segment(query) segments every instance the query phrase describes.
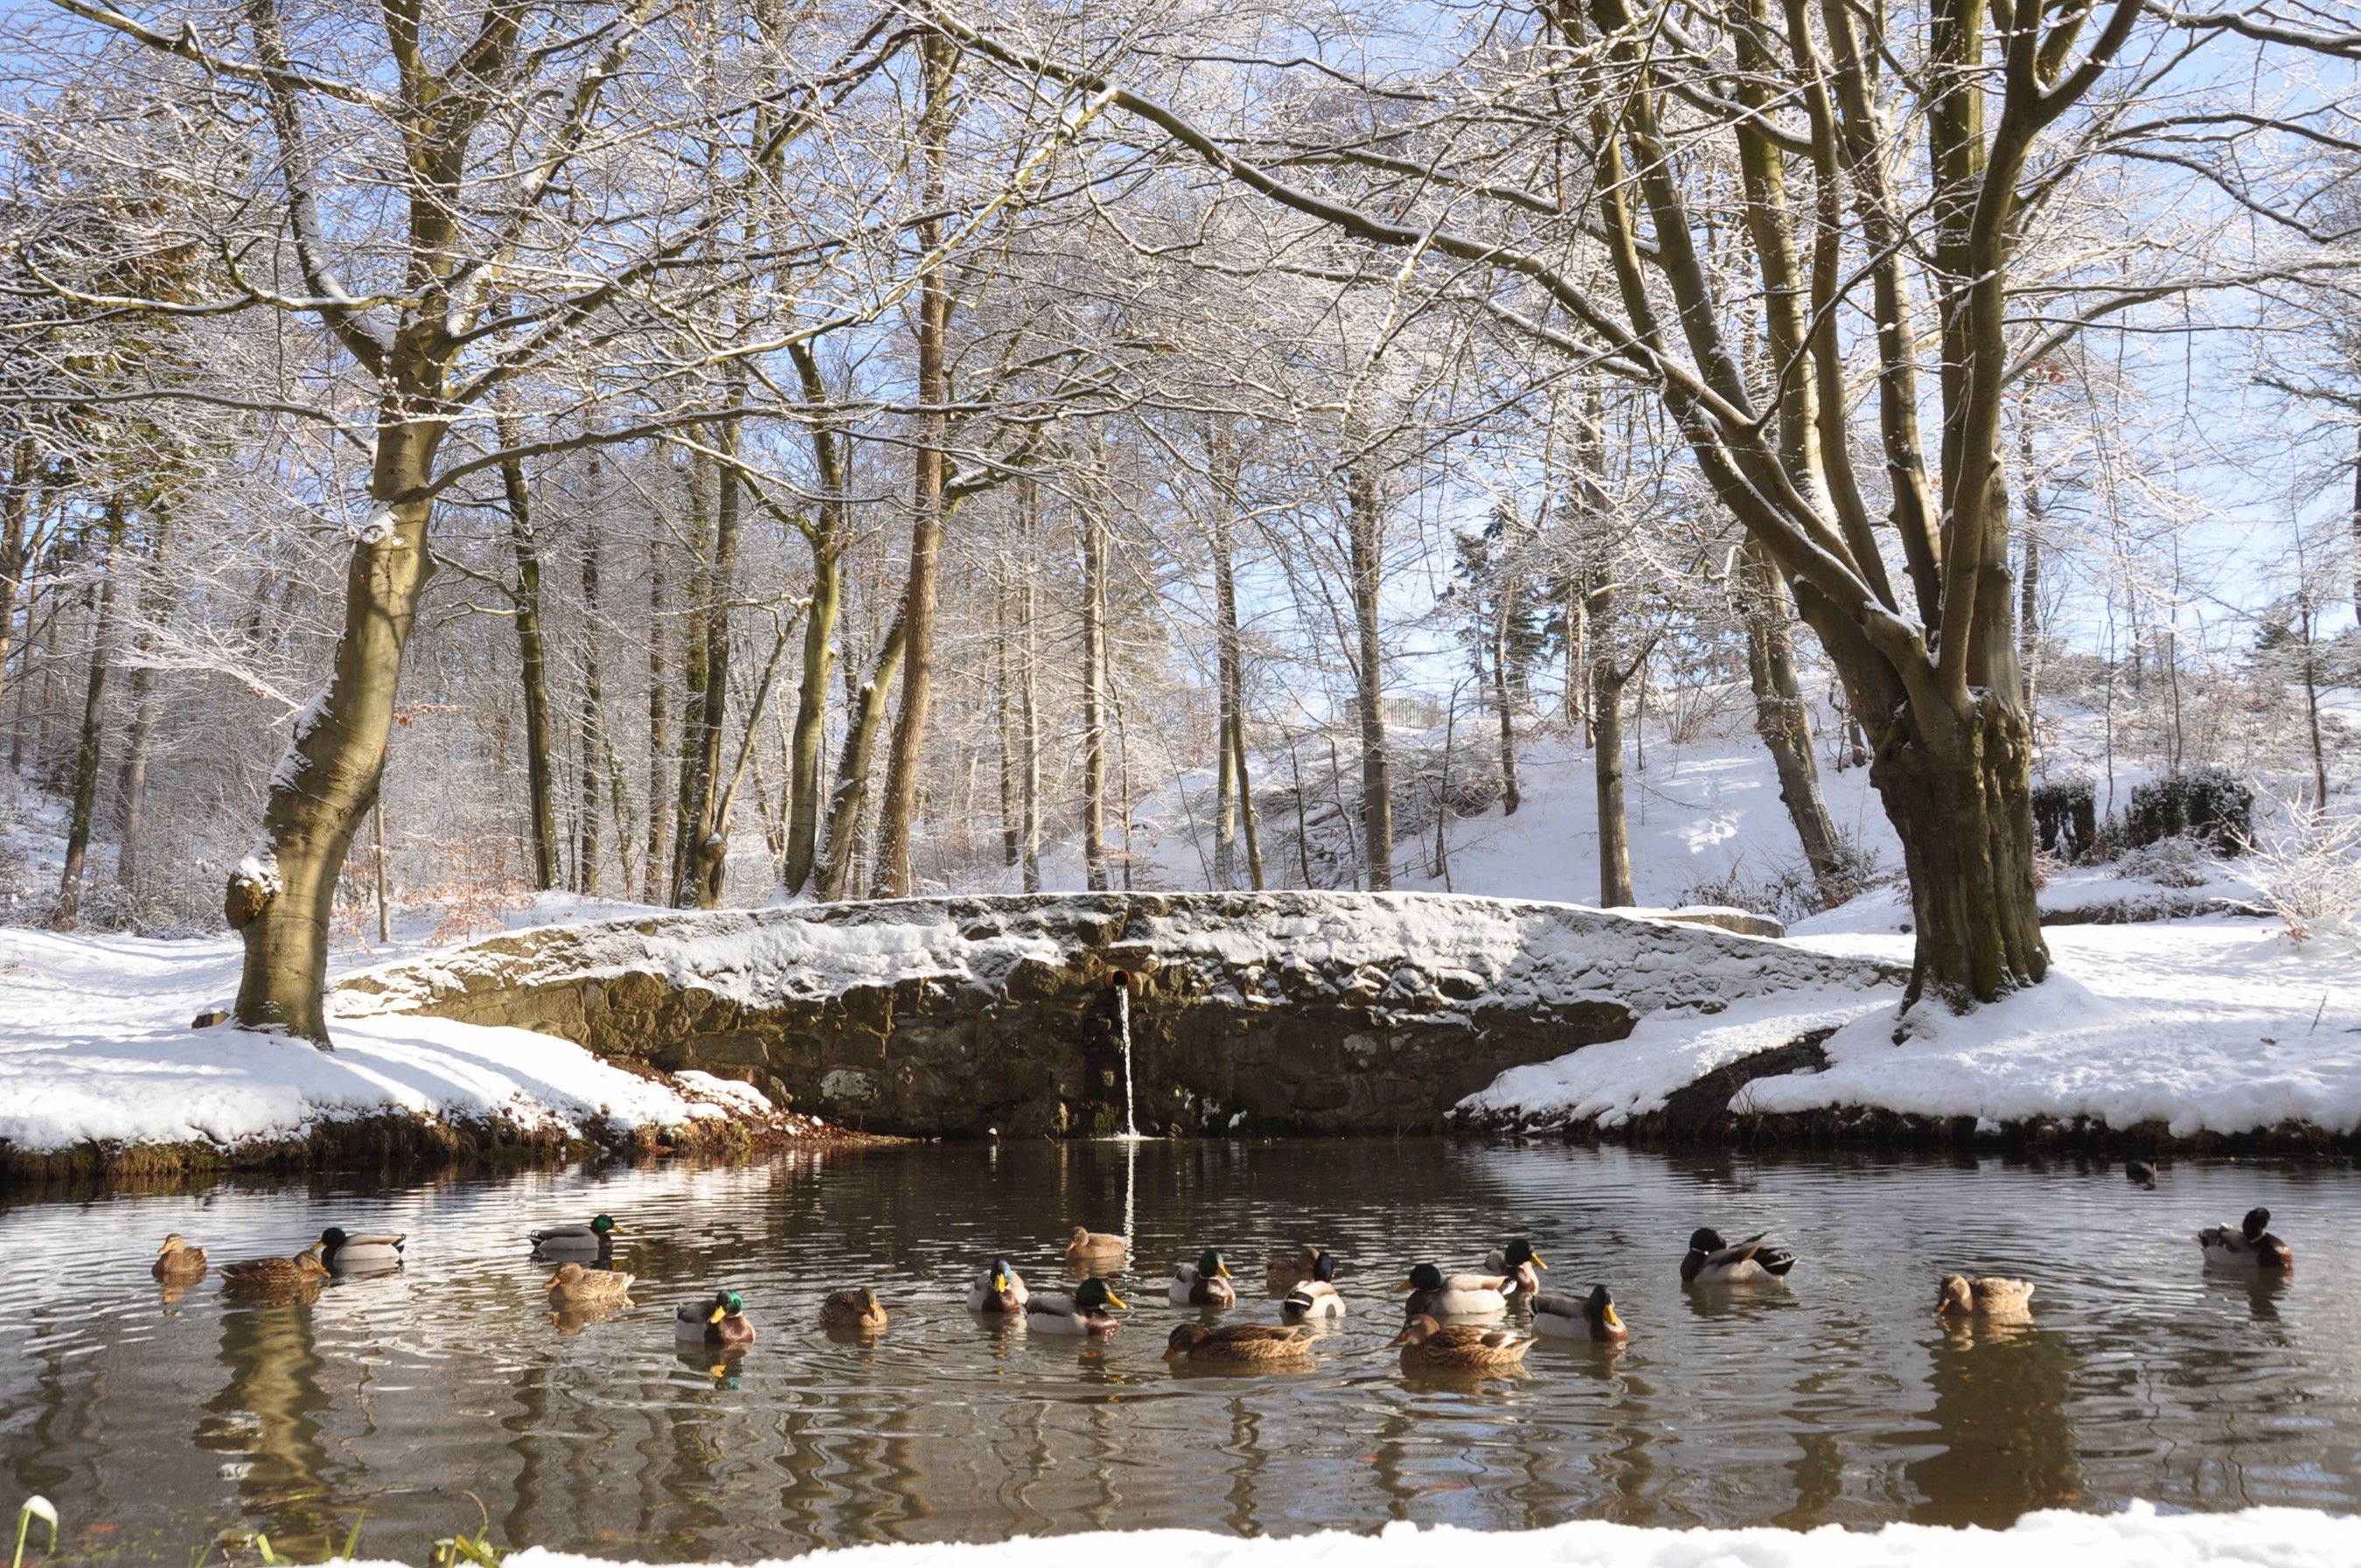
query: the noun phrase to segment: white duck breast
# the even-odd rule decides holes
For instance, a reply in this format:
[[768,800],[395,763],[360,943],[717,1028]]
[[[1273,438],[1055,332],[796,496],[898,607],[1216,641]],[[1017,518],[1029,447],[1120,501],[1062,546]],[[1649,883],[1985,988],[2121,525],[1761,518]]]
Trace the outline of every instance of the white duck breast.
[[978,1272],[975,1285],[967,1297],[969,1310],[987,1314],[1011,1313],[1021,1314],[1029,1302],[1029,1292],[1020,1275],[1004,1262],[987,1266]]
[[1312,1319],[1339,1318],[1346,1314],[1345,1300],[1332,1284],[1314,1280],[1297,1285],[1284,1299],[1281,1307],[1282,1316],[1291,1322]]
[[1183,1264],[1177,1266],[1169,1292],[1169,1301],[1173,1306],[1226,1307],[1235,1304],[1235,1291],[1231,1280],[1221,1276],[1202,1274],[1196,1266]]
[[320,1242],[322,1261],[334,1273],[346,1274],[390,1269],[402,1265],[405,1234],[352,1235],[335,1226],[324,1233]]

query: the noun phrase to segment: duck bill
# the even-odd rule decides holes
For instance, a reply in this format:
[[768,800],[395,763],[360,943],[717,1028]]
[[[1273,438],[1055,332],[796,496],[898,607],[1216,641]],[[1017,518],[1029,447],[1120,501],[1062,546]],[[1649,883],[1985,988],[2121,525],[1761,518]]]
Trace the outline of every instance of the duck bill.
[[1611,1330],[1620,1329],[1623,1326],[1619,1315],[1612,1305],[1609,1305],[1602,1309],[1602,1320],[1606,1326]]
[[1005,1274],[996,1274],[992,1278],[992,1287],[994,1291],[1005,1293],[1010,1289],[1009,1281]]
[[1127,1302],[1110,1290],[1107,1294],[1106,1300],[1107,1304],[1113,1307],[1127,1309]]
[[1168,1363],[1174,1362],[1180,1359],[1182,1354],[1178,1348],[1169,1347],[1162,1354],[1162,1359]]
[[1534,1255],[1531,1260],[1537,1268],[1545,1271],[1550,1267],[1538,1255]]
[[708,1319],[708,1323],[717,1324],[723,1320],[727,1314],[725,1309],[718,1305],[710,1310]]
[[1218,1264],[1214,1272],[1218,1277],[1225,1278],[1232,1277],[1231,1271],[1227,1268],[1225,1264]]
[[1414,1282],[1405,1280],[1392,1288],[1394,1293],[1409,1293],[1416,1288]]

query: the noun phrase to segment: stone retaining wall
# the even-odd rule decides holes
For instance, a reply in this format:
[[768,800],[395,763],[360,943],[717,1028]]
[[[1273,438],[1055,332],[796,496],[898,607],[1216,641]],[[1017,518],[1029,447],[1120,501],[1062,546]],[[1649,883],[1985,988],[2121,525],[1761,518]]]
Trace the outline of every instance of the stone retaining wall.
[[1642,1013],[1675,1005],[1716,1010],[1738,999],[1792,988],[1894,984],[1894,970],[1664,919],[1641,919],[1570,905],[1432,894],[1276,893],[972,896],[675,915],[532,930],[352,978],[330,998],[337,1015],[413,1010],[478,1024],[522,1026],[574,1039],[613,1061],[704,1070],[755,1084],[777,1102],[871,1131],[910,1135],[1097,1135],[1122,1130],[1124,1094],[1117,984],[1129,990],[1134,1116],[1141,1132],[1387,1133],[1439,1129],[1452,1106],[1506,1069],[1626,1036]]

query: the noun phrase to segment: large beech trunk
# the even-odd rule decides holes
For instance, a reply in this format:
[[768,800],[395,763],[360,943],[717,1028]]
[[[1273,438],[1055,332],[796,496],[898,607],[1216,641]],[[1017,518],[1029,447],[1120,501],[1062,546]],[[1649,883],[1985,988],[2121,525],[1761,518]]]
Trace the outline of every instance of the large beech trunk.
[[[434,570],[425,544],[432,501],[405,501],[354,544],[347,573],[345,619],[325,689],[295,720],[287,749],[271,778],[260,840],[230,877],[225,899],[225,918],[245,941],[244,963],[234,1017],[242,1027],[283,1032],[327,1047],[324,999],[327,936],[335,887],[352,839],[379,785],[403,656],[423,590]],[[378,498],[398,496],[427,483],[445,425],[439,421],[388,421],[381,428],[369,493]]]
[[832,902],[844,896],[867,806],[875,742],[885,723],[888,696],[904,659],[906,643],[906,623],[898,616],[887,632],[872,674],[851,701],[830,807],[827,835],[813,872],[815,895]]
[[1361,746],[1361,810],[1367,888],[1370,891],[1390,891],[1394,846],[1391,811],[1389,758],[1383,700],[1382,641],[1379,621],[1383,551],[1383,501],[1378,476],[1366,462],[1356,462],[1347,476],[1348,522],[1352,598],[1356,635],[1355,667]]
[[[500,465],[518,583],[511,596],[519,648],[524,730],[528,817],[536,889],[555,890],[560,881],[558,842],[552,770],[547,673],[542,614],[542,566],[532,521],[529,488],[522,459],[510,458]],[[502,446],[513,448],[521,444],[511,422],[503,418],[498,427]]]
[[1871,778],[1903,843],[1913,898],[1915,952],[1908,1002],[1930,993],[1958,1011],[2046,976],[2048,960],[2033,892],[2034,839],[2029,784],[2030,731],[2014,696],[1980,692],[1968,716],[1927,724],[1920,712],[1905,705],[1873,739]]

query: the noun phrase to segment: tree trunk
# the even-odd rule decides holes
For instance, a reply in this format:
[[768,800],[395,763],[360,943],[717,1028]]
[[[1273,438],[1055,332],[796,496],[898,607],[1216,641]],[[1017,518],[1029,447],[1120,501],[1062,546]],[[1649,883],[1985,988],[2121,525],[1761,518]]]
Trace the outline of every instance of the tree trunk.
[[1987,691],[1975,695],[1969,715],[1925,732],[1921,709],[1904,704],[1874,739],[1871,775],[1903,844],[1913,897],[1916,951],[1905,1006],[1930,992],[1958,1012],[2045,977],[2048,961],[2032,888],[2034,840],[2029,783],[2029,730],[2013,701]]
[[1361,807],[1367,887],[1371,891],[1389,891],[1392,885],[1393,839],[1388,738],[1383,701],[1383,665],[1379,610],[1383,554],[1383,505],[1378,477],[1365,456],[1355,461],[1347,476],[1351,587],[1357,638],[1356,670],[1361,750]]
[[84,869],[91,835],[100,768],[114,610],[119,577],[117,556],[124,525],[119,497],[109,503],[101,581],[93,594],[94,610],[83,709],[76,754],[69,828],[60,883],[51,922],[57,930],[71,931],[77,927]]
[[1781,795],[1825,906],[1832,907],[1850,894],[1841,851],[1841,839],[1827,806],[1817,770],[1807,706],[1796,670],[1786,593],[1774,564],[1758,543],[1749,541],[1741,552],[1737,589],[1746,627],[1750,681],[1754,699],[1758,732],[1773,760]]
[[831,802],[827,838],[814,872],[814,891],[820,900],[834,901],[842,898],[862,830],[876,736],[884,724],[889,692],[905,656],[906,630],[898,616],[889,630],[873,672],[851,702]]
[[1031,565],[1036,499],[1031,481],[1026,480],[1021,490],[1020,521],[1026,543],[1025,573],[1019,589],[1018,617],[1023,637],[1017,696],[1020,752],[1021,862],[1024,891],[1038,894],[1041,884],[1039,850],[1040,742],[1038,701],[1038,644],[1037,617],[1038,597]]
[[1094,507],[1082,508],[1082,833],[1087,888],[1103,892],[1108,887],[1104,835],[1106,765],[1104,702],[1105,649],[1104,615],[1104,545],[1102,522]]
[[[783,885],[789,895],[801,892],[811,877],[817,857],[825,783],[823,752],[829,684],[834,674],[834,640],[842,600],[843,569],[840,557],[846,481],[842,448],[835,430],[815,422],[807,429],[819,492],[808,540],[814,563],[811,600],[805,623],[797,707],[790,736],[789,788]],[[790,347],[807,403],[825,402],[828,392],[815,355],[807,344]]]
[[[900,709],[893,734],[873,885],[877,896],[902,897],[912,893],[912,846],[933,667],[935,616],[944,513],[947,377],[946,347],[950,305],[947,280],[938,265],[922,279],[917,323],[917,396],[920,409],[913,455],[913,521],[903,620],[906,645]],[[920,198],[917,241],[923,254],[933,254],[942,238],[940,208],[947,178],[952,74],[958,52],[948,35],[930,29],[920,39],[925,96],[920,123]]]
[[[579,570],[584,623],[583,679],[579,721],[579,741],[581,756],[580,803],[576,861],[577,892],[593,896],[599,892],[599,787],[605,759],[600,657],[599,545],[595,512],[585,522]],[[589,467],[594,499],[598,484],[598,466],[594,453]]]
[[[2356,615],[2361,615],[2361,424],[2356,424],[2356,453],[2354,472],[2354,501],[2352,520],[2354,555],[2354,598]],[[0,647],[0,654],[5,654],[5,647]]]
[[[288,749],[272,776],[260,841],[229,878],[224,906],[227,923],[244,938],[245,955],[235,1019],[242,1027],[284,1032],[326,1047],[324,993],[327,930],[335,883],[359,820],[379,789],[404,652],[420,596],[433,571],[426,538],[432,500],[405,500],[389,506],[382,522],[355,541],[348,567],[345,619],[326,687],[293,723]],[[381,503],[427,484],[445,423],[440,419],[409,421],[390,408],[379,431],[370,494]]]
[[1620,662],[1615,641],[1616,620],[1613,587],[1601,586],[1587,597],[1594,641],[1589,659],[1592,685],[1591,704],[1601,907],[1619,907],[1635,905],[1630,860],[1625,799],[1621,711],[1622,691],[1630,674]]
[[[509,457],[500,464],[518,583],[511,596],[520,655],[524,727],[529,821],[535,889],[546,891],[559,885],[558,835],[551,763],[551,729],[542,611],[542,567],[532,523],[529,491],[522,460]],[[496,422],[496,437],[502,447],[513,449],[522,443],[511,420],[504,417]]]
[[[0,702],[5,702],[7,672],[17,599],[33,551],[34,535],[30,525],[34,491],[33,470],[38,454],[28,437],[16,443],[8,487],[0,499]],[[12,752],[11,767],[21,763],[22,700],[20,692],[17,750]],[[27,644],[29,645],[31,603],[27,600]]]
[[1502,773],[1504,816],[1514,816],[1521,803],[1517,770],[1507,630],[1515,607],[1507,587],[1500,587],[1489,621],[1495,711],[1498,717],[1499,765]]
[[998,802],[1002,827],[1002,857],[1004,868],[1016,868],[1022,859],[1023,829],[1018,792],[1015,705],[1012,683],[1010,607],[1011,587],[1003,568],[994,587],[994,665],[993,694],[997,759]]
[[648,740],[647,830],[639,895],[643,903],[660,903],[666,853],[667,801],[672,794],[666,775],[669,748],[666,684],[669,677],[664,656],[665,578],[662,533],[651,533],[649,548]]
[[170,548],[170,513],[159,509],[148,557],[151,576],[141,597],[141,622],[135,662],[129,674],[131,718],[116,793],[120,809],[116,881],[128,905],[137,906],[141,886],[140,855],[143,838],[148,757],[155,716],[157,625],[170,611],[170,598],[160,574]]
[[688,605],[684,625],[682,653],[683,702],[672,861],[665,902],[673,907],[686,907],[692,898],[702,825],[714,786],[710,768],[718,765],[719,737],[706,735],[710,679],[708,630],[719,593],[713,582],[714,531],[707,458],[691,455],[687,476],[691,514],[693,563],[688,580]]

